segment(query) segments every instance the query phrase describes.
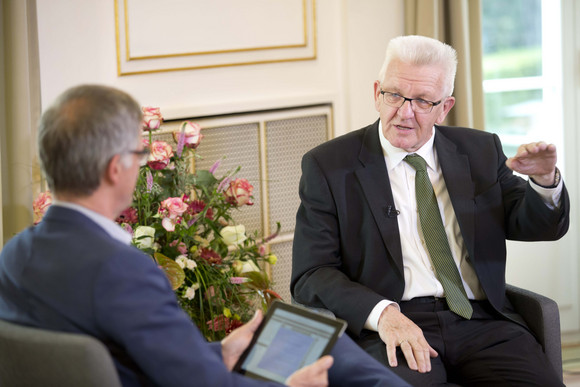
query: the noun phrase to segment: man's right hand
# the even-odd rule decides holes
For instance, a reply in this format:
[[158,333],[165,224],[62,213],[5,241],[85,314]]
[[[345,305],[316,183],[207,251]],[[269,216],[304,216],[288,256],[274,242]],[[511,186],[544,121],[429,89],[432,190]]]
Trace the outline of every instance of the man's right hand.
[[421,329],[414,323],[400,312],[396,305],[390,305],[384,309],[379,319],[378,326],[378,332],[382,340],[386,345],[386,351],[390,367],[397,367],[396,348],[400,346],[410,369],[423,373],[431,371],[431,364],[430,359],[438,356],[437,352],[429,345],[425,338]]
[[332,366],[334,359],[329,355],[324,356],[314,363],[308,366],[302,368],[291,375],[286,381],[286,385],[293,387],[323,387],[328,386],[328,369]]

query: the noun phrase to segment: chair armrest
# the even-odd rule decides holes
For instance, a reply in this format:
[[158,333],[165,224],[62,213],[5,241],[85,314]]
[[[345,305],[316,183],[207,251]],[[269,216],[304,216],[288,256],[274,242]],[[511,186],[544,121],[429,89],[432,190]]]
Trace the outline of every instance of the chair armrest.
[[292,297],[291,298],[291,304],[296,305],[315,312],[331,318],[336,319],[336,318],[335,314],[331,311],[327,309],[323,308],[307,306],[298,302]]
[[562,377],[562,359],[561,344],[560,321],[558,305],[554,300],[531,291],[507,284],[506,287],[506,295],[516,311],[524,320],[530,329],[534,334],[543,348],[552,365],[559,375]]

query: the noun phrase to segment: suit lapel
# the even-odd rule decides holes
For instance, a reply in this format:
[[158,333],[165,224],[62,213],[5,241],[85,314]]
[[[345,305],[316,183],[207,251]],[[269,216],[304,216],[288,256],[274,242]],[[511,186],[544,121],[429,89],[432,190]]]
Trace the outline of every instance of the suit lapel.
[[394,202],[384,158],[378,136],[378,121],[368,128],[365,133],[359,157],[362,167],[356,170],[355,173],[362,187],[364,195],[367,201],[379,230],[386,248],[393,260],[401,275],[403,275],[403,266],[400,237],[396,215],[394,215]]
[[475,221],[474,184],[472,180],[468,156],[464,154],[459,154],[455,145],[438,130],[436,130],[434,143],[442,171],[445,182],[466,247],[470,257],[473,258],[474,246]]

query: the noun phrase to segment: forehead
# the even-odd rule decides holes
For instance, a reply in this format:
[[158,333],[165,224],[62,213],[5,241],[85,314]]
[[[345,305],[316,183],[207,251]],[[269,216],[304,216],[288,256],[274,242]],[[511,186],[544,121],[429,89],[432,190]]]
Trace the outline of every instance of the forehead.
[[394,60],[388,65],[383,85],[389,91],[393,91],[398,92],[408,97],[424,97],[426,96],[439,98],[444,90],[444,82],[445,74],[441,66],[435,65],[416,65],[404,63],[398,60]]

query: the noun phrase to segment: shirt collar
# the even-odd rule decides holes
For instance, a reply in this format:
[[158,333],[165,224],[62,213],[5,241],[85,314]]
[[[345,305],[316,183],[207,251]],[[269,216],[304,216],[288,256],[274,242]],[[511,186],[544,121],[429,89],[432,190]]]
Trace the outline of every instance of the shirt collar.
[[80,205],[74,203],[55,200],[52,205],[68,208],[79,212],[86,216],[102,228],[113,238],[127,245],[131,244],[132,238],[131,234],[126,231],[116,223],[110,219],[98,213]]
[[387,165],[389,171],[398,166],[408,154],[412,154],[413,153],[419,155],[424,158],[428,167],[436,171],[438,167],[438,162],[434,148],[434,141],[435,127],[433,127],[431,136],[427,142],[420,148],[417,151],[410,153],[402,149],[394,147],[385,137],[382,130],[382,121],[379,119],[378,132],[380,142]]

